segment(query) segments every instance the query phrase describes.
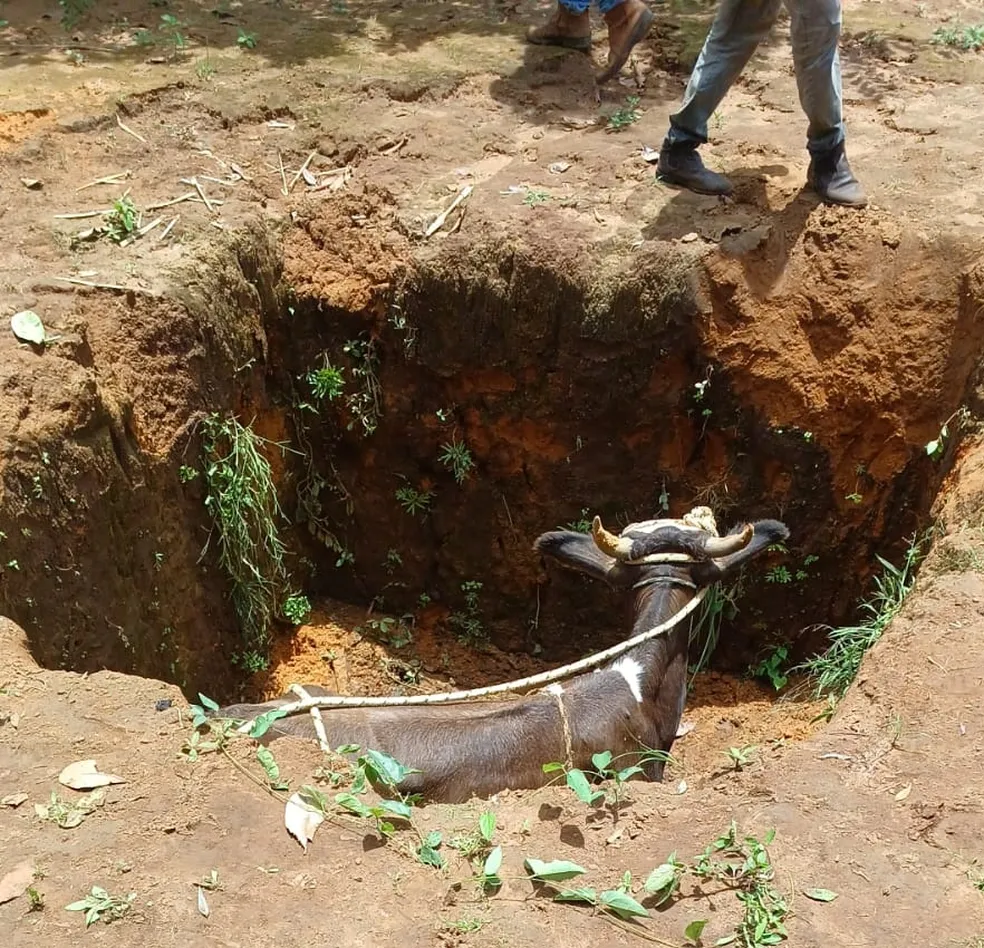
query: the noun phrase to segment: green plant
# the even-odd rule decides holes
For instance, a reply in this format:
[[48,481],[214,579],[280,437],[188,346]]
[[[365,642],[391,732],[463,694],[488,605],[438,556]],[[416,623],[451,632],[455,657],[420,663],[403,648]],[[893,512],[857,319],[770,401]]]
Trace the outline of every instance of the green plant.
[[[949,436],[949,425],[956,417],[959,429],[968,425],[970,421],[970,412],[965,408],[960,408],[950,416],[942,426],[936,439],[932,440],[925,445],[925,450],[928,456],[934,460],[938,460],[943,456]],[[984,32],[984,27],[979,28]]]
[[162,14],[159,29],[165,36],[172,49],[172,55],[176,55],[179,51],[184,50],[187,46],[187,39],[183,31],[187,26],[173,14]]
[[94,0],[59,0],[59,5],[62,11],[61,20],[61,24],[66,31],[74,29],[79,23],[92,6]]
[[[413,616],[403,616],[398,619],[391,616],[368,619],[366,625],[373,632],[373,637],[394,648],[399,649],[409,645],[413,639]],[[357,627],[361,635],[366,631],[364,627]]]
[[126,194],[115,200],[110,211],[105,213],[103,229],[106,235],[115,243],[119,243],[131,235],[138,229],[140,221],[140,214],[131,198]]
[[579,519],[566,524],[558,529],[562,529],[585,534],[591,533],[592,525],[592,521],[589,517],[589,508],[582,508]]
[[449,616],[448,623],[457,631],[459,640],[465,643],[474,645],[483,642],[486,637],[480,614],[479,594],[484,585],[478,581],[466,581],[461,584],[461,590],[464,595],[465,603],[463,611],[455,611]]
[[546,190],[531,188],[526,188],[523,204],[530,207],[535,207],[549,201],[551,197],[550,193]]
[[387,552],[383,565],[388,575],[393,575],[397,570],[403,566],[403,560],[401,554],[395,549],[391,548]]
[[763,660],[749,668],[749,674],[754,677],[767,679],[778,692],[788,683],[788,676],[782,672],[782,666],[788,657],[788,648],[784,646],[776,646]]
[[353,362],[352,374],[362,387],[347,396],[347,404],[354,417],[347,426],[350,431],[357,420],[361,424],[364,435],[368,437],[376,430],[381,412],[381,392],[376,372],[378,361],[375,351],[375,343],[370,337],[347,341],[343,346],[343,350]]
[[856,505],[860,505],[863,501],[863,495],[857,492],[850,493],[852,494],[845,495],[845,499]]
[[149,30],[143,29],[139,29],[134,32],[133,37],[135,43],[141,47],[148,47],[153,46],[155,41],[153,35]]
[[199,471],[196,469],[186,465],[180,465],[178,472],[178,476],[181,483],[185,484],[190,482],[198,477]]
[[418,490],[410,485],[406,485],[397,489],[395,493],[396,499],[405,512],[413,516],[427,513],[435,495],[432,490]]
[[792,582],[792,575],[789,569],[783,565],[779,565],[771,568],[766,572],[765,581],[769,583],[780,584],[787,584]]
[[67,905],[65,910],[72,911],[83,911],[86,929],[99,920],[108,924],[114,921],[121,919],[129,912],[136,895],[132,892],[125,898],[111,896],[106,890],[94,885],[85,898]]
[[311,610],[311,603],[307,597],[299,593],[295,593],[287,597],[282,604],[281,611],[284,617],[293,625],[298,626],[304,623],[310,614]]
[[[243,651],[233,659],[241,664],[263,662],[268,647],[269,629],[281,595],[289,580],[284,561],[285,548],[280,538],[277,521],[283,518],[269,464],[260,451],[265,441],[237,420],[213,414],[206,417],[202,424],[205,478],[207,490],[205,505],[213,520],[213,532],[218,537],[218,561],[231,582],[231,597],[240,623]],[[212,539],[210,533],[203,555]]]
[[38,912],[43,910],[45,906],[45,902],[44,895],[35,886],[29,886],[26,891],[29,903],[29,912]]
[[332,365],[328,359],[327,355],[323,355],[324,365],[320,368],[308,372],[305,378],[314,397],[319,400],[334,400],[343,394],[345,380],[343,370]]
[[935,30],[931,37],[930,43],[967,50],[977,51],[984,48],[984,24],[973,26],[956,26],[940,27]]
[[739,748],[731,746],[725,754],[736,771],[741,771],[754,760],[754,754],[757,749],[757,745],[749,745]]
[[[551,762],[541,766],[544,773],[563,771],[566,777],[566,783],[580,801],[592,807],[604,801],[616,821],[619,809],[625,799],[627,782],[634,776],[644,772],[644,764],[655,761],[672,762],[671,756],[662,751],[648,750],[640,755],[635,753],[621,756],[631,756],[636,762],[624,768],[613,767],[615,759],[610,751],[595,753],[592,757],[593,770],[567,769],[560,762]],[[608,782],[609,786],[596,789],[592,787],[592,782],[589,778]]]
[[228,741],[235,731],[236,722],[227,718],[209,717],[208,711],[214,713],[220,710],[216,702],[199,693],[199,704],[190,704],[188,710],[192,719],[192,733],[182,746],[179,754],[189,762],[196,762],[201,754],[223,751]]
[[867,600],[862,601],[860,608],[863,619],[856,625],[828,629],[829,646],[826,651],[811,658],[793,670],[806,672],[813,680],[816,696],[821,697],[829,694],[840,697],[855,678],[865,654],[880,638],[886,628],[901,609],[915,581],[915,573],[922,556],[922,549],[928,538],[928,533],[920,541],[913,537],[906,551],[901,568],[897,567],[880,557],[876,557],[883,571],[874,581],[874,591]]
[[52,790],[48,804],[34,804],[35,814],[39,820],[54,823],[62,829],[69,829],[77,827],[88,815],[104,805],[105,799],[105,789],[99,788],[81,797],[74,798],[70,800],[63,800]]
[[198,78],[205,81],[209,80],[215,76],[216,70],[209,57],[204,58],[196,63],[195,70]]
[[[775,872],[767,850],[776,835],[770,830],[762,841],[750,835],[739,841],[736,824],[733,820],[727,832],[716,839],[688,865],[679,861],[674,853],[650,874],[644,885],[645,890],[657,900],[656,905],[663,905],[678,893],[684,876],[690,874],[697,878],[703,887],[710,883],[716,883],[734,891],[743,910],[742,917],[733,934],[716,940],[715,945],[736,944],[745,948],[762,948],[779,943],[787,937],[785,923],[789,910],[786,900],[773,886]],[[685,936],[691,941],[698,941],[704,928],[703,919],[689,924]]]
[[473,860],[479,857],[483,857],[491,850],[491,842],[496,826],[496,817],[493,811],[485,811],[479,817],[476,828],[468,833],[455,836],[450,840],[449,845],[456,850],[465,860]]
[[250,49],[250,50],[255,49],[258,43],[258,38],[256,34],[251,32],[247,32],[240,28],[238,32],[237,43],[241,48]]
[[624,105],[612,113],[608,118],[607,131],[617,132],[639,121],[641,114],[638,109],[641,97],[633,95],[626,97]]
[[737,602],[743,591],[742,579],[740,578],[726,588],[717,583],[710,587],[699,609],[691,622],[689,641],[692,647],[694,643],[701,643],[701,653],[696,664],[693,666],[691,682],[694,676],[706,668],[719,640],[723,619],[733,620],[738,614]]
[[582,903],[590,905],[623,919],[630,919],[634,917],[649,917],[649,912],[627,892],[628,885],[625,876],[620,887],[599,892],[588,886],[570,887],[562,884],[587,872],[577,864],[564,860],[544,861],[528,857],[523,863],[532,880],[540,886],[552,890],[554,901]]
[[475,465],[470,451],[465,443],[454,438],[451,442],[442,445],[442,452],[438,459],[445,467],[453,473],[456,481],[460,484],[464,482]]

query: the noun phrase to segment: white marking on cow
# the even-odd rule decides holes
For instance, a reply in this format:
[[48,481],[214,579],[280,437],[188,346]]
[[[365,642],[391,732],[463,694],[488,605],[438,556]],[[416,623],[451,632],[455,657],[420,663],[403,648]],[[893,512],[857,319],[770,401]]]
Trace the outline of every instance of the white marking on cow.
[[556,696],[564,694],[564,689],[561,684],[556,682],[547,685],[544,690],[549,693]]
[[641,690],[641,684],[643,668],[633,657],[624,657],[612,664],[612,669],[623,677],[636,701],[641,704],[643,700]]

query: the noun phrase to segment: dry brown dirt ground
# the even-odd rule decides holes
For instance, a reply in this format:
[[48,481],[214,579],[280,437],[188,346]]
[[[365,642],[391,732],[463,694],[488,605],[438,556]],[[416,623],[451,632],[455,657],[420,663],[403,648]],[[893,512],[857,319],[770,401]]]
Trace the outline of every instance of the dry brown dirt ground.
[[[846,1],[843,52],[850,154],[875,203],[861,214],[819,207],[802,188],[807,163],[784,22],[714,117],[708,162],[736,178],[736,200],[723,202],[665,188],[640,153],[658,144],[709,20],[705,6],[670,3],[624,79],[595,98],[587,59],[523,46],[522,29],[546,9],[530,2],[183,4],[100,3],[63,29],[63,7],[11,0],[0,9],[0,207],[0,301],[5,315],[32,306],[63,339],[47,361],[0,331],[0,428],[8,471],[65,442],[64,467],[83,472],[74,493],[39,467],[33,486],[91,502],[112,489],[134,496],[103,523],[48,518],[26,473],[21,494],[5,481],[2,571],[6,599],[44,598],[41,562],[53,590],[108,546],[130,553],[114,573],[79,579],[72,619],[124,594],[172,605],[179,642],[149,643],[173,677],[224,640],[219,580],[173,573],[156,558],[157,542],[197,558],[201,538],[175,513],[168,537],[131,536],[127,518],[170,511],[134,457],[168,457],[201,398],[200,331],[181,305],[208,287],[211,307],[257,302],[236,283],[174,283],[173,274],[227,236],[265,223],[284,232],[285,266],[296,290],[356,313],[369,307],[428,223],[468,183],[477,186],[466,209],[432,240],[453,256],[460,240],[526,244],[545,257],[629,261],[663,246],[703,259],[709,297],[704,346],[732,364],[735,387],[773,423],[813,431],[829,453],[840,497],[855,494],[859,457],[876,482],[888,485],[966,397],[972,397],[981,342],[984,131],[979,121],[984,55],[930,43],[934,29],[984,23],[981,3]],[[729,933],[739,915],[735,894],[685,885],[680,899],[628,928],[576,905],[552,903],[523,880],[523,859],[572,859],[587,868],[586,884],[610,889],[630,870],[635,886],[672,851],[690,859],[735,820],[743,833],[775,832],[776,887],[790,899],[789,943],[798,946],[984,945],[982,773],[984,581],[984,445],[965,445],[934,512],[946,529],[909,600],[829,723],[816,720],[823,703],[777,702],[757,683],[711,674],[697,679],[677,760],[665,785],[632,787],[617,829],[561,789],[501,794],[493,803],[421,810],[419,831],[468,832],[486,806],[495,811],[505,884],[493,899],[479,897],[468,864],[450,852],[447,870],[423,867],[404,851],[407,833],[383,848],[356,824],[324,824],[306,855],[282,828],[283,804],[264,791],[249,741],[189,762],[180,752],[191,731],[177,686],[106,670],[84,675],[39,667],[19,627],[0,619],[0,799],[0,877],[27,863],[45,907],[33,912],[26,894],[0,904],[4,943],[194,945],[386,945],[683,944],[686,925],[707,918],[706,945]],[[476,669],[474,655],[419,627],[420,682],[355,630],[365,612],[325,602],[295,638],[277,642],[273,668],[249,684],[262,695],[312,676],[351,692],[440,687],[515,676],[540,666],[530,657],[490,649]],[[34,806],[49,801],[63,765],[88,757],[124,779],[77,828],[37,820]],[[53,642],[46,665],[141,667],[125,635],[131,616],[105,626],[107,657],[69,622],[28,632],[30,643]],[[127,249],[76,238],[125,188],[160,226]],[[89,929],[64,907],[95,886],[135,898],[125,919]],[[284,741],[275,754],[291,789],[314,779],[317,749]],[[639,121],[611,135],[597,118],[622,107],[637,94]],[[210,916],[199,913],[194,884],[215,869],[221,887],[207,892]],[[729,772],[726,749],[756,744],[753,764]],[[318,181],[340,185],[308,193],[299,169],[309,155]],[[233,367],[255,330],[244,324],[242,338],[223,340]],[[838,893],[833,904],[805,898],[816,887]],[[168,203],[195,189],[194,176],[209,199]],[[119,462],[122,480],[88,475]],[[868,515],[844,499],[843,523]]]

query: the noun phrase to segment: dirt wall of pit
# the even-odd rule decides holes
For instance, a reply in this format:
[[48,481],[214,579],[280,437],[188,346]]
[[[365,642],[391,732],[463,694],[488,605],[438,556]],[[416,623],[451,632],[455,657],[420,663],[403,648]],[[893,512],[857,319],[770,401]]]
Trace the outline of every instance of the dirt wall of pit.
[[[936,462],[922,448],[972,387],[983,342],[981,266],[953,246],[885,235],[884,225],[818,220],[788,249],[776,233],[737,253],[704,255],[682,243],[611,249],[597,260],[555,250],[549,234],[530,229],[523,240],[447,238],[436,244],[410,245],[384,192],[310,204],[281,233],[260,220],[219,246],[198,246],[187,264],[164,276],[159,297],[42,291],[63,340],[41,352],[4,342],[2,552],[0,610],[25,627],[43,664],[77,669],[112,668],[160,677],[215,694],[234,691],[237,639],[226,579],[203,549],[209,532],[201,477],[182,484],[179,468],[202,466],[197,423],[208,411],[231,411],[271,441],[290,443],[291,451],[269,451],[284,510],[295,524],[285,528],[293,574],[305,591],[365,602],[382,594],[384,609],[410,608],[422,592],[460,609],[463,581],[480,580],[483,626],[496,644],[566,658],[619,638],[622,614],[617,600],[573,576],[545,575],[529,547],[537,533],[597,512],[615,526],[666,508],[675,516],[697,502],[712,505],[725,525],[739,518],[782,516],[794,531],[788,552],[746,586],[722,662],[741,668],[775,640],[793,641],[798,655],[820,644],[822,633],[797,634],[804,625],[847,618],[876,551],[892,555],[924,520],[958,438]],[[373,340],[380,411],[376,430],[367,437],[346,400],[310,411],[304,377],[326,357],[355,379],[346,341]],[[321,487],[319,521],[355,559],[342,567],[298,502],[313,476]],[[444,445],[456,439],[467,445],[475,466],[460,484],[439,460]],[[434,493],[428,516],[409,516],[394,496],[401,484]],[[783,251],[782,279],[764,277]]]

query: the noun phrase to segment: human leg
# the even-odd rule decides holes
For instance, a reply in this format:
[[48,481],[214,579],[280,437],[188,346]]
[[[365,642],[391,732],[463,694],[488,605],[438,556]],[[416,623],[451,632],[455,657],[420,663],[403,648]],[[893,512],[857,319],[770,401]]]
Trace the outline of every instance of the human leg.
[[841,0],[786,0],[790,12],[791,43],[800,102],[808,120],[807,145],[811,158],[808,179],[819,195],[828,202],[862,207],[867,201],[862,188],[850,169],[845,152],[845,130],[842,112],[841,76],[838,47],[841,24]]
[[722,194],[731,191],[731,186],[727,179],[705,168],[696,149],[708,139],[708,121],[761,42],[768,34],[775,22],[782,0],[723,0],[688,83],[680,109],[670,116],[670,128],[661,148],[658,171],[667,180],[702,193]]
[[539,45],[552,45],[587,52],[591,49],[591,32],[589,8],[591,0],[559,0],[556,8],[546,23],[528,30],[526,36],[528,42]]
[[599,84],[607,81],[616,76],[627,61],[632,50],[648,33],[654,20],[653,14],[643,0],[599,0],[599,8],[608,27],[609,51],[606,67],[597,75],[596,80]]

